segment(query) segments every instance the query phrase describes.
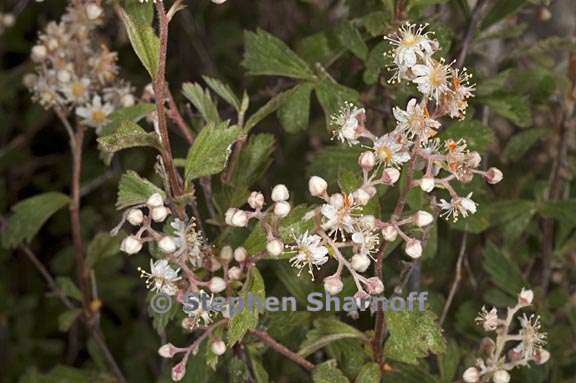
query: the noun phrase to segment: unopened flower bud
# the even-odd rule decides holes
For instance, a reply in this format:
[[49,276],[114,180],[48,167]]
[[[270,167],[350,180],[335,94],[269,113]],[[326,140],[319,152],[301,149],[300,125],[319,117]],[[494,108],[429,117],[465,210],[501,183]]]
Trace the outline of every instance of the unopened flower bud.
[[102,13],[103,12],[102,8],[97,5],[93,3],[86,5],[86,13],[88,17],[88,19],[93,20],[97,19]]
[[493,184],[499,183],[503,178],[503,174],[498,168],[492,167],[491,167],[484,173],[484,177],[488,183]]
[[241,279],[242,275],[242,269],[236,266],[232,266],[228,271],[228,278],[231,280],[237,280]]
[[221,340],[217,340],[211,343],[211,351],[215,354],[219,356],[224,354],[226,350],[226,346],[224,342]]
[[333,296],[334,296],[341,292],[343,288],[343,283],[341,279],[339,277],[335,276],[331,276],[324,279],[324,288],[327,293]]
[[468,154],[468,162],[469,166],[473,168],[477,168],[480,164],[482,159],[479,153],[475,151],[472,152]]
[[234,214],[238,209],[234,208],[229,208],[225,213],[225,223],[228,225],[232,225],[232,217]]
[[392,185],[396,183],[400,177],[400,173],[398,169],[394,168],[387,168],[383,170],[382,177],[382,181],[387,185]]
[[32,48],[31,55],[32,60],[38,62],[44,60],[46,57],[48,52],[46,47],[43,45],[37,45]]
[[186,372],[186,363],[185,365],[186,360],[183,360],[174,366],[171,371],[171,376],[172,380],[176,382],[182,380]]
[[170,236],[165,236],[158,241],[158,246],[160,250],[164,253],[171,253],[175,252],[177,248],[175,240]]
[[361,206],[365,206],[370,200],[371,197],[369,193],[364,190],[365,189],[359,188],[361,189],[356,190],[353,194],[354,201],[358,202]]
[[224,3],[227,1],[225,0],[210,0],[214,3],[219,5]]
[[369,171],[373,169],[374,167],[376,162],[374,153],[371,151],[366,151],[362,153],[361,153],[358,160],[358,163],[363,170]]
[[254,191],[250,195],[247,201],[251,208],[252,208],[256,210],[260,209],[264,206],[265,200],[264,196],[262,193]]
[[126,94],[122,96],[120,101],[123,107],[129,107],[134,106],[135,102],[135,99],[133,95],[131,94]]
[[384,224],[384,226],[382,229],[382,234],[385,241],[391,242],[395,241],[398,235],[398,232],[394,226],[390,224]]
[[272,239],[267,243],[266,248],[267,252],[272,256],[276,257],[282,254],[284,247],[283,243],[278,239]]
[[72,77],[71,73],[67,70],[66,70],[62,69],[64,70],[59,70],[57,73],[57,77],[58,81],[65,83],[67,83],[71,81]]
[[221,248],[219,255],[221,260],[222,260],[225,262],[229,262],[232,260],[233,256],[233,250],[231,246],[226,245]]
[[434,219],[433,215],[425,211],[420,210],[415,213],[413,217],[413,222],[419,227],[423,227],[428,225],[432,223]]
[[344,204],[344,198],[342,194],[340,193],[336,193],[331,195],[329,200],[331,205],[335,208],[338,209],[342,208]]
[[536,363],[540,365],[544,364],[548,362],[550,358],[550,352],[544,349],[540,349],[537,353],[536,351],[535,357],[534,359]]
[[367,255],[363,254],[355,254],[351,259],[351,264],[353,269],[359,272],[365,272],[368,268],[370,265],[370,259]]
[[271,195],[271,199],[275,202],[285,201],[289,199],[289,192],[286,186],[282,184],[277,184],[273,189]]
[[519,293],[518,300],[518,304],[525,306],[531,305],[534,297],[534,294],[532,290],[522,288],[521,292]]
[[470,367],[464,371],[463,378],[464,382],[469,383],[476,383],[479,381],[480,375],[478,369],[474,367]]
[[496,383],[509,383],[511,378],[509,373],[505,370],[499,370],[495,372],[493,376],[493,382]]
[[230,225],[238,227],[243,227],[247,226],[249,218],[246,212],[242,210],[237,209],[231,217],[230,221]]
[[247,250],[243,247],[239,247],[235,249],[233,255],[235,260],[239,263],[241,263],[245,261],[248,255]]
[[158,353],[161,357],[166,358],[171,358],[176,354],[178,350],[173,344],[169,343],[168,343],[158,348]]
[[13,26],[15,23],[15,16],[12,14],[5,14],[2,19],[2,24],[3,22],[4,26],[8,28]]
[[150,215],[153,221],[158,222],[163,222],[167,217],[170,213],[170,210],[164,206],[160,206],[152,209]]
[[144,220],[144,216],[142,211],[139,209],[131,209],[128,214],[126,218],[128,222],[132,225],[137,226],[142,224]]
[[363,310],[369,307],[370,303],[370,295],[364,291],[357,291],[354,295],[355,302],[357,307],[361,310]]
[[323,195],[326,191],[328,186],[327,182],[322,178],[318,176],[312,176],[309,180],[308,185],[310,194],[315,197]]
[[435,181],[433,177],[425,177],[420,180],[420,188],[425,192],[429,192],[433,190],[435,186]]
[[153,208],[163,206],[164,204],[164,200],[161,194],[159,193],[154,193],[147,199],[146,203],[149,208]]
[[208,288],[209,288],[211,292],[216,294],[221,292],[225,290],[226,288],[226,284],[225,280],[219,277],[212,277],[208,283]]
[[286,217],[290,212],[291,208],[290,203],[286,201],[279,201],[274,204],[274,214],[279,217],[282,218]]
[[131,235],[127,237],[121,242],[120,249],[120,250],[128,254],[135,254],[139,252],[142,248],[142,241],[137,237],[133,235]]
[[367,280],[366,287],[368,293],[372,295],[376,295],[381,294],[384,290],[384,286],[382,281],[377,277],[372,277]]
[[414,259],[419,258],[422,254],[422,249],[421,242],[418,240],[414,239],[410,239],[406,244],[405,249],[405,253],[409,256]]

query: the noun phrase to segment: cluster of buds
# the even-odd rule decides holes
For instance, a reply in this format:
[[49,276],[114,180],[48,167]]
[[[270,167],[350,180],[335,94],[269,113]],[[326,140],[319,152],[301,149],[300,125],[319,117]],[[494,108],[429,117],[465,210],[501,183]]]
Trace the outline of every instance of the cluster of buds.
[[[269,215],[262,210],[266,202],[263,194],[255,191],[251,193],[247,200],[248,204],[254,211],[250,211],[233,208],[228,209],[225,214],[225,224],[236,227],[246,227],[251,219],[259,220],[266,232],[267,242],[266,249],[269,255],[276,257],[283,253],[284,245],[278,234],[278,228],[279,220],[288,216],[291,210],[291,205],[289,201],[290,195],[289,191],[285,185],[279,184],[274,187],[271,193],[271,198],[273,205]],[[271,218],[267,223],[266,218],[271,214]]]
[[[533,291],[522,289],[518,296],[517,304],[513,307],[508,307],[505,317],[501,318],[496,307],[488,311],[484,306],[476,319],[476,323],[482,326],[484,331],[495,334],[495,339],[488,337],[482,340],[482,357],[477,359],[476,366],[466,369],[463,375],[463,380],[468,383],[485,382],[491,381],[495,383],[508,383],[511,379],[509,371],[517,367],[528,366],[531,361],[539,365],[547,362],[551,354],[543,348],[546,343],[546,333],[541,331],[540,317],[533,315],[522,315],[519,319],[520,327],[517,333],[512,333],[511,325],[518,311],[531,305],[534,297]],[[515,344],[511,347],[509,343]]]
[[0,11],[0,35],[2,35],[4,31],[13,26],[14,25],[16,20],[14,15],[10,13],[1,13]]
[[99,42],[95,30],[103,21],[104,12],[98,1],[87,2],[73,2],[67,9],[60,22],[50,22],[40,35],[37,43],[32,49],[31,58],[36,64],[36,73],[25,76],[24,82],[33,94],[33,99],[48,109],[54,109],[63,114],[74,113],[84,125],[99,129],[109,122],[108,116],[116,109],[135,105],[132,85],[118,78],[117,54],[113,52],[104,44]]

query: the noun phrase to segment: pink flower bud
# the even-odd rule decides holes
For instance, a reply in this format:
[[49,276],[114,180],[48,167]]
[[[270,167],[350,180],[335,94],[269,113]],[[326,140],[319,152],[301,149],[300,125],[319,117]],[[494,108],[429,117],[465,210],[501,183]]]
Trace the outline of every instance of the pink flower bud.
[[158,348],[158,353],[161,357],[166,358],[172,358],[178,351],[178,350],[173,344],[169,343],[168,343]]
[[522,289],[518,297],[518,304],[525,306],[531,305],[534,297],[534,294],[532,290],[522,288]]
[[234,250],[234,254],[233,255],[235,260],[239,263],[241,263],[245,261],[248,256],[248,254],[245,248],[243,247],[239,247]]
[[383,170],[382,177],[382,181],[387,185],[392,185],[396,183],[400,177],[400,172],[395,168],[387,168]]
[[343,283],[341,279],[339,277],[335,276],[331,276],[324,279],[324,288],[327,293],[333,296],[336,295],[342,291],[343,287]]
[[358,160],[358,163],[363,170],[369,171],[373,169],[375,165],[376,161],[374,153],[371,151],[366,151],[362,153],[361,153]]
[[265,201],[264,195],[262,193],[254,191],[250,195],[248,199],[248,203],[250,207],[256,210],[261,209],[263,208]]
[[219,356],[224,354],[226,350],[226,346],[224,342],[221,340],[217,340],[213,342],[212,342],[210,348],[211,346],[211,350],[214,354],[219,355]]
[[181,380],[184,376],[186,372],[186,366],[185,364],[186,360],[183,360],[172,368],[171,372],[171,376],[172,380],[176,382]]
[[398,233],[398,232],[394,226],[390,224],[386,223],[382,228],[382,233],[384,240],[389,241],[387,242],[392,242],[396,240]]
[[493,168],[489,168],[484,174],[484,177],[488,183],[493,184],[499,183],[503,178],[503,173],[498,169],[494,167],[491,167]]
[[384,290],[384,286],[382,281],[377,277],[372,277],[368,279],[366,284],[367,292],[372,295],[376,295],[381,294]]
[[225,290],[226,288],[226,284],[225,280],[219,277],[212,277],[208,284],[208,289],[209,287],[210,291],[216,294],[221,292]]

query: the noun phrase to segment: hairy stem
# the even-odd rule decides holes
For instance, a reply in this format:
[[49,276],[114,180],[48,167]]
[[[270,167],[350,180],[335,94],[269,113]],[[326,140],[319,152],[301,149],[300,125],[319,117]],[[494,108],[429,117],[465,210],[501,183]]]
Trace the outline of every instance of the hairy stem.
[[298,354],[293,352],[272,338],[267,332],[260,330],[252,330],[249,334],[256,337],[273,349],[287,358],[298,364],[310,372],[313,368],[314,370],[315,365],[307,360],[303,357]]

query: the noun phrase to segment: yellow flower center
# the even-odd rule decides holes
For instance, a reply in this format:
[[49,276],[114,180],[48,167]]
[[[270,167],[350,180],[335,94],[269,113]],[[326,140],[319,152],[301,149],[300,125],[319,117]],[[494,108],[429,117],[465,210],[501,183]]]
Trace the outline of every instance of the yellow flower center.
[[91,112],[90,118],[92,122],[98,125],[102,125],[106,120],[106,114],[102,111],[100,110],[96,110]]
[[392,159],[392,152],[390,148],[384,145],[377,147],[377,153],[382,160],[386,162],[390,162]]
[[76,98],[81,98],[85,95],[86,91],[86,89],[85,85],[81,82],[75,81],[71,86],[71,91],[72,95]]

